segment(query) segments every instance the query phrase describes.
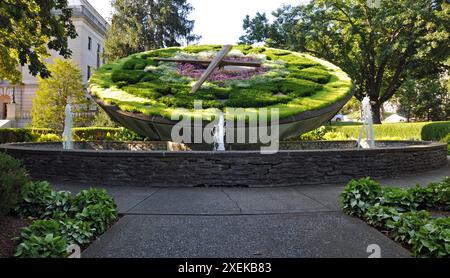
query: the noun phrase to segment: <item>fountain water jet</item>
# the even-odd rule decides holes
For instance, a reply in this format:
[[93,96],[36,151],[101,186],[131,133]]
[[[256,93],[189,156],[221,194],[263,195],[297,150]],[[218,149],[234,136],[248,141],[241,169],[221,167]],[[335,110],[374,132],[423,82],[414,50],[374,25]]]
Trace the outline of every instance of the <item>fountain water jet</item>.
[[64,131],[62,135],[63,139],[63,149],[66,150],[72,150],[73,148],[72,128],[73,122],[73,116],[71,106],[70,104],[67,104],[65,110],[65,122]]
[[[362,127],[359,135],[358,144],[358,148],[374,148],[375,146],[374,135],[372,111],[369,97],[365,97],[362,102],[362,115],[363,127]],[[366,137],[366,139],[362,139],[365,131]]]
[[217,125],[214,126],[214,151],[225,151],[224,139],[225,137],[225,122],[223,113],[221,113],[219,117],[219,121]]

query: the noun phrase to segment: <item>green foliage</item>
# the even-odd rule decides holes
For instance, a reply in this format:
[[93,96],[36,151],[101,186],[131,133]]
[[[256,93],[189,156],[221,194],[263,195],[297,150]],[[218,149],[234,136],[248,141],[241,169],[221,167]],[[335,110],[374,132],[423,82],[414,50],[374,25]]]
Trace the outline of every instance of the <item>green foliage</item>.
[[117,212],[116,205],[113,199],[107,194],[105,190],[89,189],[91,190],[84,190],[77,194],[73,202],[73,208],[78,212],[75,217],[80,220],[90,223],[93,229],[95,235],[99,235],[105,232],[113,220],[114,221],[117,217]]
[[344,212],[350,215],[358,217],[363,217],[367,210],[371,207],[378,203],[380,198],[382,195],[382,189],[379,183],[378,183],[368,178],[357,180],[353,180],[346,185],[343,192],[340,196],[343,207]]
[[438,75],[431,75],[419,80],[411,79],[406,81],[397,93],[396,95],[398,104],[400,104],[399,113],[405,116],[408,120],[412,118],[419,119],[424,119],[428,121],[436,121],[445,120],[450,118],[450,97],[448,88],[446,82],[448,82],[448,78],[446,79]]
[[430,123],[425,125],[422,130],[422,138],[423,140],[434,141],[439,141],[441,140],[449,134],[450,134],[450,122],[436,122],[434,123]]
[[73,112],[81,112],[81,109],[76,109],[77,105],[83,105],[88,104],[83,87],[81,69],[74,62],[67,60],[55,59],[53,64],[48,66],[53,75],[47,79],[38,78],[38,90],[36,96],[33,100],[32,117],[32,123],[33,127],[41,127],[54,129],[59,133],[63,132],[65,117],[65,107],[70,102],[73,106]]
[[363,218],[368,224],[373,226],[377,228],[381,228],[384,229],[387,225],[387,223],[391,221],[393,222],[397,222],[400,218],[400,214],[397,210],[397,209],[393,207],[381,206],[378,204],[376,205],[371,207],[364,213]]
[[[17,83],[21,81],[21,73],[19,70],[19,64],[23,66],[27,65],[30,73],[35,76],[39,73],[42,78],[50,77],[50,73],[43,61],[48,57],[50,50],[54,50],[64,57],[69,58],[72,52],[68,47],[68,38],[74,39],[77,36],[75,28],[71,20],[71,11],[66,0],[49,0],[45,1],[31,0],[7,0],[0,3],[0,80],[7,79],[13,83]],[[58,14],[54,13],[54,10],[59,10]]]
[[6,214],[12,209],[16,206],[20,199],[21,193],[24,186],[30,182],[26,172],[22,166],[21,162],[4,153],[0,152],[0,215]]
[[47,213],[47,206],[51,203],[52,199],[52,190],[48,182],[28,182],[24,187],[22,191],[21,200],[16,208],[16,212],[22,216],[29,217],[43,218]]
[[[193,8],[186,0],[165,1],[147,0],[143,2],[138,0],[113,0],[111,3],[115,11],[112,17],[111,26],[107,33],[107,38],[105,44],[105,56],[110,61],[125,57],[137,52],[141,52],[147,50],[173,46],[179,46],[183,42],[188,44],[197,40],[199,37],[192,34],[194,26],[194,21],[187,19]],[[135,69],[142,68],[139,64]]]
[[300,140],[305,141],[316,141],[325,140],[325,136],[328,132],[329,130],[327,127],[323,126],[319,128],[314,130],[307,133],[302,134],[299,138]]
[[[445,122],[425,123],[400,123],[390,124],[374,125],[374,129],[375,139],[380,140],[381,138],[392,137],[400,138],[403,140],[431,140],[440,141],[444,136],[448,134],[448,130],[450,129],[450,121]],[[333,127],[334,130],[345,134],[352,138],[358,138],[361,127],[357,125],[355,126],[343,126]]]
[[0,130],[0,144],[20,142],[32,142],[36,140],[42,135],[44,135],[50,133],[54,133],[55,131],[51,129],[43,128],[22,129],[20,128],[3,128],[1,129]]
[[449,258],[450,256],[450,217],[445,218],[437,218],[432,220],[421,226],[419,230],[416,230],[411,240],[413,248],[413,254],[418,257]]
[[47,204],[45,213],[40,217],[59,219],[70,216],[73,210],[72,205],[73,207],[73,197],[71,193],[72,192],[64,191],[57,192],[52,190],[51,197]]
[[397,241],[403,243],[412,244],[412,239],[420,228],[428,222],[431,218],[430,212],[425,211],[414,211],[410,212],[406,212],[401,215],[398,220],[392,220],[387,222],[387,227],[391,230],[393,239]]
[[[208,55],[209,51],[219,51],[221,45],[201,45],[182,48],[171,48],[154,50],[137,54],[118,60],[114,63],[103,66],[95,72],[90,81],[90,89],[93,94],[108,104],[116,105],[124,111],[149,115],[159,115],[170,119],[175,108],[182,108],[193,109],[194,100],[203,100],[203,109],[214,108],[221,109],[225,106],[245,108],[255,108],[269,106],[280,109],[280,118],[283,119],[308,110],[325,107],[348,95],[352,89],[352,85],[347,75],[337,68],[329,64],[310,56],[283,50],[260,48],[249,46],[234,46],[233,51],[241,51],[254,59],[266,59],[263,64],[265,70],[263,74],[256,75],[244,80],[234,80],[212,81],[206,83],[201,90],[194,94],[189,93],[192,87],[193,78],[181,75],[176,63],[154,62],[153,57],[192,57]],[[189,114],[189,117],[200,117],[202,110]],[[148,66],[143,70],[137,70],[136,67],[141,68],[144,63]],[[295,77],[288,74],[299,74]]]
[[56,134],[48,133],[50,134],[45,134],[40,136],[37,140],[37,142],[61,142],[62,140],[62,138]]
[[87,127],[85,128],[74,128],[72,131],[74,138],[79,141],[141,141],[145,138],[127,129],[123,128],[94,127]]
[[105,204],[93,204],[85,207],[81,212],[76,215],[76,219],[89,223],[94,231],[94,235],[100,235],[104,233],[108,229],[111,224],[117,217],[117,213],[115,205],[113,206],[109,206]]
[[[416,257],[450,257],[450,217],[442,218],[432,218],[429,212],[425,211],[416,211],[417,208],[449,210],[450,206],[450,178],[445,178],[441,183],[432,183],[425,187],[416,186],[410,189],[403,189],[374,186],[371,187],[372,192],[366,192],[362,195],[360,188],[368,189],[367,183],[377,184],[375,182],[368,179],[350,182],[345,188],[341,196],[345,212],[350,215],[354,215],[363,219],[369,224],[377,228],[389,231],[394,240],[403,243],[408,244],[412,247],[413,253]],[[364,199],[372,200],[369,207],[364,205],[368,202]],[[368,196],[372,197],[361,198],[361,196]]]
[[89,222],[84,222],[80,220],[72,219],[65,219],[59,221],[60,227],[60,233],[63,237],[67,238],[68,244],[76,244],[80,246],[85,246],[90,243],[93,237],[94,237],[93,230]]
[[418,197],[413,195],[410,191],[399,188],[388,187],[384,187],[382,191],[382,197],[380,201],[383,206],[392,207],[401,212],[406,211],[414,210],[418,208],[420,204],[417,203],[414,197]]
[[237,107],[248,108],[252,107],[254,108],[265,107],[277,104],[290,102],[291,98],[287,96],[276,96],[269,92],[262,92],[256,89],[242,89],[238,91],[233,91],[230,95],[229,99],[227,100],[225,105],[231,107]]
[[93,120],[90,124],[90,126],[95,127],[103,127],[118,128],[119,126],[118,124],[113,121],[103,109],[99,109],[95,116]]
[[43,236],[32,236],[28,239],[24,241],[19,244],[16,250],[15,257],[26,258],[63,258],[67,257],[67,249],[68,243],[66,239],[60,236],[55,236],[52,234],[47,234]]
[[[450,54],[449,43],[449,15],[450,4],[445,1],[388,0],[382,1],[380,9],[369,5],[375,1],[329,0],[316,0],[305,5],[291,6],[283,6],[274,12],[274,21],[268,24],[266,16],[259,14],[252,18],[248,16],[244,19],[245,36],[241,37],[241,42],[266,42],[267,46],[312,53],[341,66],[343,70],[349,74],[354,81],[356,89],[356,97],[361,101],[365,95],[373,101],[374,117],[375,122],[380,122],[380,109],[383,103],[391,98],[408,78],[418,79],[445,72],[447,68],[444,64]],[[430,97],[429,102],[435,101]]]

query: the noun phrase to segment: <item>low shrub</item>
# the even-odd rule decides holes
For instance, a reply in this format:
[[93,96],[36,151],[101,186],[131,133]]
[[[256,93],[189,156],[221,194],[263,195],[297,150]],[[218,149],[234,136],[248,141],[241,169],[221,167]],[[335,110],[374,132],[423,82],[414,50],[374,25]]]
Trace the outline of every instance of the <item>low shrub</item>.
[[124,128],[94,127],[86,127],[84,128],[74,128],[73,131],[74,139],[78,141],[141,141],[145,139],[134,132]]
[[24,186],[30,182],[29,178],[25,170],[22,166],[20,161],[17,160],[6,154],[0,152],[0,215],[7,214],[10,210],[14,208],[20,200],[21,194]]
[[108,229],[111,224],[117,217],[117,213],[115,205],[114,206],[110,206],[103,204],[94,204],[85,207],[82,211],[75,216],[77,220],[81,220],[82,221],[90,224],[93,230],[94,235],[98,236],[104,233]]
[[413,249],[413,254],[418,257],[449,258],[450,256],[450,218],[448,217],[446,218],[439,218],[433,219],[429,221],[425,224],[421,226],[419,230],[414,233],[411,240]]
[[76,244],[80,246],[84,246],[91,242],[93,238],[105,232],[111,224],[117,217],[116,205],[111,197],[103,190],[90,189],[82,191],[74,197],[68,192],[64,191],[58,192],[52,191],[48,183],[44,182],[38,183],[31,183],[24,192],[23,197],[24,199],[21,204],[16,210],[24,216],[41,218],[26,228],[22,229],[20,237],[17,239],[21,242],[17,248],[15,256],[20,257],[46,258],[61,257],[67,257],[67,247],[71,244]]
[[392,220],[388,221],[386,226],[391,230],[392,236],[395,240],[399,242],[408,244],[412,244],[412,239],[417,231],[431,219],[430,213],[426,211],[415,211],[411,212],[406,212],[402,214],[398,220]]
[[50,133],[48,134],[40,135],[38,139],[37,138],[37,142],[61,142],[62,140],[62,138],[56,134]]
[[387,187],[383,187],[382,193],[382,197],[380,203],[384,206],[393,207],[398,210],[403,212],[404,211],[416,210],[420,204],[416,202],[415,198],[410,192],[410,191],[399,188]]
[[91,240],[94,236],[94,229],[92,228],[90,223],[75,219],[67,219],[59,221],[60,227],[60,234],[66,238],[69,244],[76,244],[80,246],[84,246],[90,243]]
[[31,236],[29,239],[25,240],[19,244],[16,250],[15,257],[26,258],[64,258],[68,256],[67,251],[68,243],[65,238],[60,236],[56,236],[52,234],[47,234],[44,236]]
[[109,196],[105,190],[89,189],[91,190],[84,190],[76,195],[73,201],[73,210],[78,212],[75,216],[75,218],[90,223],[94,230],[94,234],[97,235],[101,234],[107,230],[112,221],[117,218],[117,208],[113,198]]
[[384,206],[377,204],[377,205],[370,207],[365,213],[363,217],[363,218],[368,224],[373,226],[377,228],[383,228],[383,229],[387,227],[387,223],[390,221],[397,222],[400,218],[400,214],[397,210],[396,208]]
[[33,142],[37,140],[41,136],[50,133],[55,133],[55,131],[51,129],[43,128],[33,128],[29,129],[19,128],[2,128],[0,131],[0,144],[10,143],[23,142]]
[[368,209],[378,203],[382,194],[382,189],[379,183],[378,183],[368,178],[357,180],[353,180],[348,183],[340,197],[341,197],[341,202],[343,205],[343,209],[347,214],[361,218],[362,218]]
[[414,256],[419,257],[450,257],[450,217],[442,218],[433,218],[429,212],[425,211],[416,211],[416,209],[427,208],[433,210],[449,210],[450,178],[445,178],[441,183],[431,183],[425,187],[418,186],[408,189],[404,189],[385,187],[381,188],[377,183],[369,179],[365,179],[358,181],[351,181],[345,188],[343,193],[341,194],[343,209],[347,214],[356,216],[364,220],[369,224],[379,229],[387,230],[392,238],[397,241],[411,246]]
[[450,122],[432,122],[434,123],[429,123],[425,125],[422,129],[421,134],[421,136],[423,140],[432,141],[440,141],[444,138],[449,134],[450,134]]
[[48,182],[28,182],[25,186],[22,192],[21,200],[16,208],[16,212],[20,215],[25,217],[29,217],[42,218],[48,214],[47,207],[52,201],[52,190]]

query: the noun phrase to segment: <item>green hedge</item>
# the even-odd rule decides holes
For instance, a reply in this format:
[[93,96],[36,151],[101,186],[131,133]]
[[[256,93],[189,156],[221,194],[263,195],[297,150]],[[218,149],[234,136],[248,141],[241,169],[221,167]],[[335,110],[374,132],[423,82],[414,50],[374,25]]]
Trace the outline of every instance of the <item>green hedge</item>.
[[[136,141],[143,140],[144,138],[135,133],[124,128],[94,127],[83,127],[81,128],[73,128],[72,132],[75,140],[78,141]],[[0,129],[0,144],[23,142],[54,142],[58,141],[59,137],[53,129],[29,129],[7,128],[5,129]]]
[[[450,133],[450,121],[445,122],[436,122],[414,123],[401,123],[389,124],[375,125],[374,127],[375,139],[379,140],[389,138],[403,140],[415,140],[438,141],[442,140],[446,135]],[[360,124],[357,126],[344,126],[332,127],[335,131],[343,133],[353,138],[358,138],[361,128]]]
[[32,142],[36,140],[41,136],[39,135],[43,135],[51,133],[55,133],[55,131],[51,129],[41,128],[26,129],[22,128],[4,128],[0,129],[0,144],[19,142]]

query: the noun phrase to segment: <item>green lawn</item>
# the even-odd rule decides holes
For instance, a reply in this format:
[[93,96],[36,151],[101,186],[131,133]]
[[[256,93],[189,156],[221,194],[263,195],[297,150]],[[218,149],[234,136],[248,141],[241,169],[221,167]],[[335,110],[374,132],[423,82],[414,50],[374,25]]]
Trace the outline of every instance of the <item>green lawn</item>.
[[[446,135],[450,133],[450,121],[445,122],[433,122],[411,123],[398,123],[390,124],[374,125],[375,139],[381,140],[382,139],[415,140],[430,140],[439,141],[443,139]],[[331,127],[334,131],[343,133],[352,138],[358,138],[361,127],[361,123],[333,123]]]

